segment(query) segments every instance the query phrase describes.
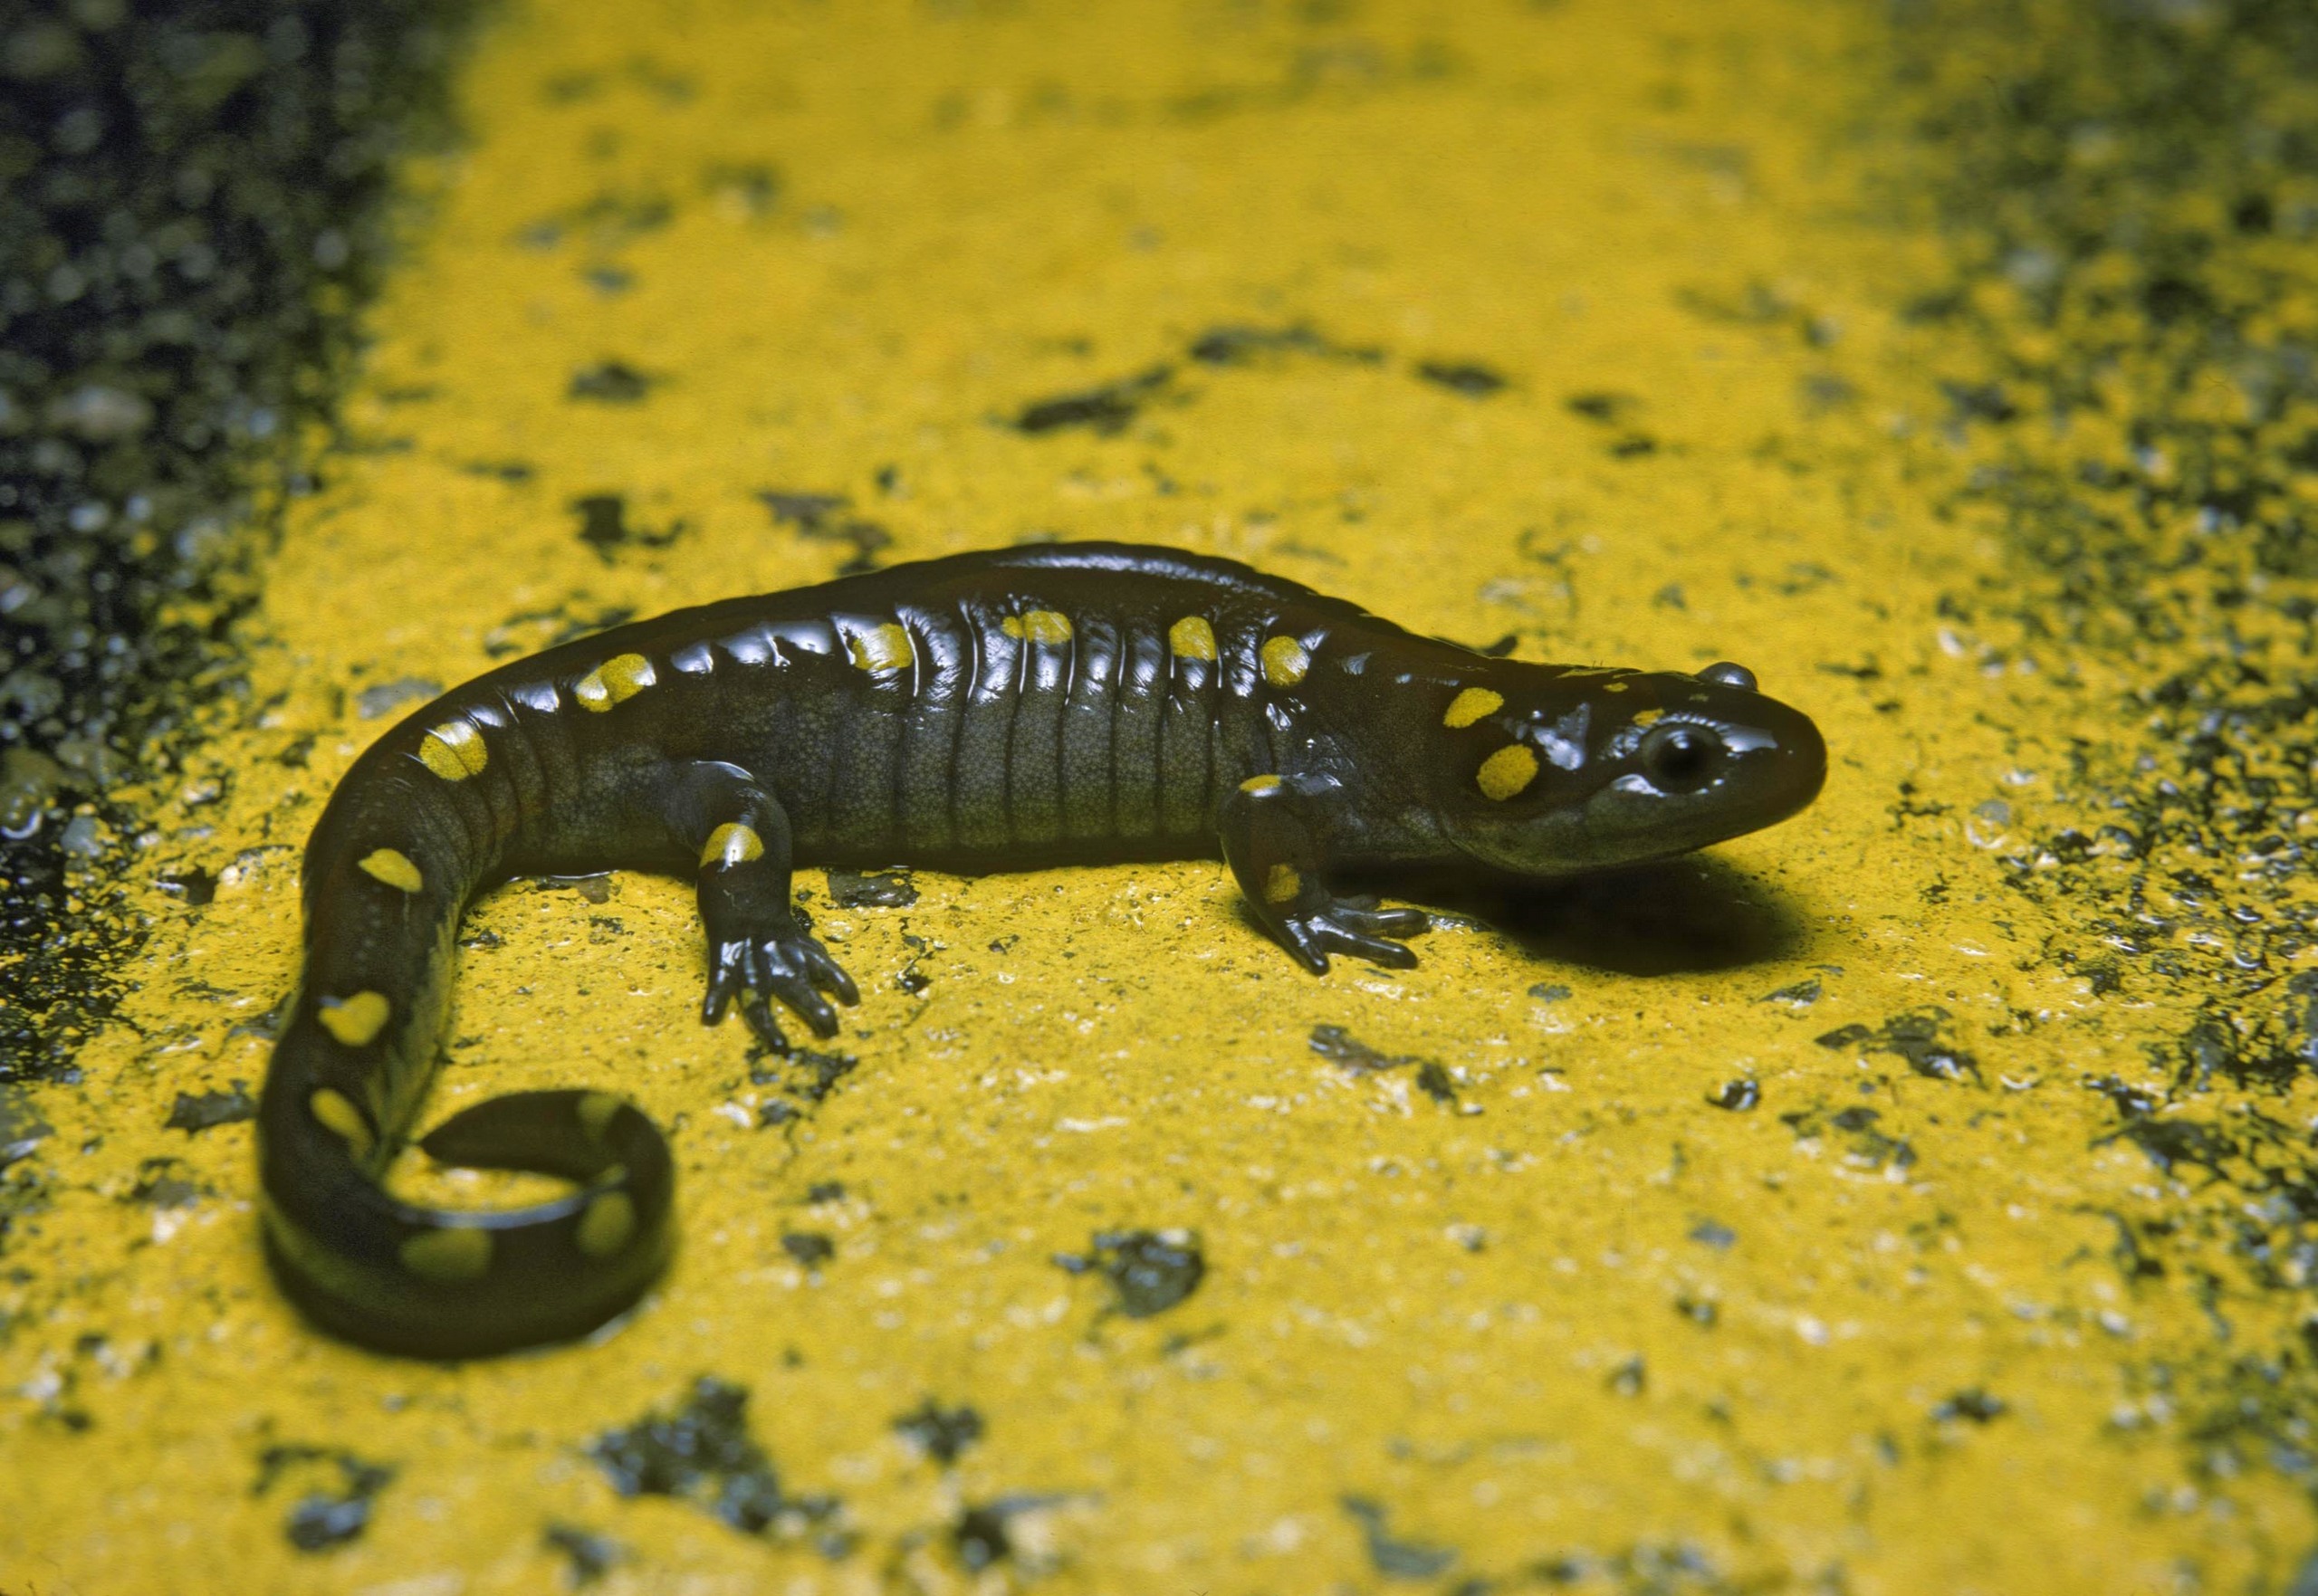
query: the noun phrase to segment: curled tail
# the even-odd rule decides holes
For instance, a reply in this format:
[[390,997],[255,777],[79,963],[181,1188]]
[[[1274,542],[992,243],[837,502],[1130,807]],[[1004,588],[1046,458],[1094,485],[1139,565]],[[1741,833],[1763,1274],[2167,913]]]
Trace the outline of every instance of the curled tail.
[[391,1195],[381,1178],[411,1132],[434,1070],[458,919],[472,891],[499,872],[522,795],[522,770],[488,771],[473,752],[501,718],[482,708],[432,730],[421,724],[390,732],[340,787],[307,850],[305,969],[265,1079],[258,1122],[264,1236],[271,1262],[288,1295],[325,1331],[379,1351],[439,1359],[484,1355],[573,1337],[596,1328],[637,1300],[666,1264],[675,1175],[666,1141],[642,1112],[605,1093],[561,1089],[509,1094],[461,1112],[418,1142],[427,1155],[450,1165],[538,1172],[575,1181],[575,1191],[527,1208],[471,1211],[422,1208]]

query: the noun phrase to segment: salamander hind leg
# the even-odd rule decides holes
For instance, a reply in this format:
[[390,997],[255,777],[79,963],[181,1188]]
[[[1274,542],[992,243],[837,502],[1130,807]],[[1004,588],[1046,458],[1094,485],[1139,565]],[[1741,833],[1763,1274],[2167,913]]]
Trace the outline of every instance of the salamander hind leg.
[[1402,940],[1426,931],[1430,920],[1421,910],[1377,908],[1374,897],[1338,895],[1326,885],[1309,799],[1280,777],[1266,775],[1249,779],[1227,798],[1219,817],[1222,852],[1257,920],[1302,964],[1315,974],[1327,972],[1329,952],[1346,952],[1392,968],[1413,968],[1418,959]]
[[719,765],[696,768],[683,829],[699,861],[698,902],[707,936],[708,976],[702,1013],[704,1023],[718,1024],[736,996],[745,1020],[768,1046],[787,1052],[789,1044],[771,1008],[774,999],[789,1006],[821,1037],[835,1035],[838,1021],[829,998],[849,1006],[859,1001],[857,985],[815,937],[790,901],[791,843],[789,821],[776,800],[735,767]]

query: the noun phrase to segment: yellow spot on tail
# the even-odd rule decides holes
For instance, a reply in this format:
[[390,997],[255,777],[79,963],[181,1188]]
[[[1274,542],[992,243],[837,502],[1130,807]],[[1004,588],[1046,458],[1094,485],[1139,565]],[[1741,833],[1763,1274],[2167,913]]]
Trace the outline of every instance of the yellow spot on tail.
[[1302,883],[1300,873],[1292,865],[1286,864],[1275,864],[1269,868],[1263,895],[1268,903],[1283,904],[1293,901],[1300,893]]
[[419,757],[428,769],[444,780],[455,782],[482,772],[488,763],[488,750],[481,734],[472,723],[460,720],[448,722],[431,730],[420,745]]
[[423,877],[416,865],[406,855],[392,849],[382,848],[374,851],[359,861],[359,868],[378,881],[407,894],[416,894],[423,888]]
[[388,999],[378,991],[366,990],[343,999],[321,998],[316,1018],[342,1046],[358,1048],[369,1043],[386,1024],[391,1011]]
[[474,1280],[489,1270],[493,1252],[493,1240],[488,1231],[469,1228],[447,1228],[423,1232],[407,1238],[398,1248],[399,1260],[410,1273],[436,1283],[454,1284]]
[[1309,655],[1299,639],[1283,636],[1269,638],[1261,645],[1260,655],[1263,674],[1267,682],[1276,688],[1292,687],[1303,680],[1309,668]]
[[1468,687],[1460,692],[1448,707],[1442,722],[1446,728],[1460,729],[1470,726],[1501,708],[1504,702],[1501,694],[1485,688]]
[[579,1099],[577,1111],[583,1131],[590,1141],[602,1141],[610,1122],[621,1106],[620,1100],[608,1094],[598,1092],[588,1092]]
[[1168,636],[1171,649],[1176,656],[1212,663],[1217,656],[1217,645],[1211,623],[1201,616],[1187,616],[1178,620],[1171,626]]
[[727,823],[715,827],[708,839],[700,858],[702,866],[729,867],[763,857],[764,850],[761,839],[751,827],[738,823]]
[[1026,638],[1037,644],[1056,645],[1069,641],[1073,635],[1072,624],[1067,616],[1056,611],[1039,609],[1029,611],[1018,617],[1007,616],[1001,622],[1001,629],[1008,636],[1019,639]]
[[1499,750],[1483,761],[1478,772],[1478,784],[1484,796],[1493,800],[1503,801],[1521,793],[1534,779],[1539,768],[1536,754],[1525,745],[1516,743]]
[[651,663],[641,654],[625,653],[605,662],[574,685],[574,696],[583,708],[595,712],[605,712],[656,683],[656,675]]
[[875,674],[904,668],[915,664],[914,644],[906,628],[898,623],[889,622],[847,637],[847,646],[852,664],[863,671]]
[[582,1213],[575,1236],[580,1251],[590,1257],[602,1258],[620,1251],[632,1239],[636,1228],[636,1214],[632,1199],[623,1192],[607,1192],[592,1199]]
[[330,1088],[320,1088],[309,1096],[309,1110],[316,1121],[344,1142],[356,1161],[366,1159],[375,1144],[374,1133],[355,1105],[341,1093]]
[[1272,791],[1283,786],[1282,779],[1274,773],[1248,778],[1240,784],[1240,790],[1250,794],[1260,794]]
[[1653,724],[1663,716],[1662,709],[1652,708],[1639,712],[1633,717],[1633,724],[1638,727],[1646,728]]

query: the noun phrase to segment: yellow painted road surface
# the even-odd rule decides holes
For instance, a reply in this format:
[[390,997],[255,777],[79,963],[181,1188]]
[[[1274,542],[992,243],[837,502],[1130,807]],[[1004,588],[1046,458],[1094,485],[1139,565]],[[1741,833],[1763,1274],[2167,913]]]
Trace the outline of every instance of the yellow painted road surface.
[[[148,791],[152,930],[126,1022],[6,1111],[38,1141],[0,1185],[0,1591],[613,1592],[2285,1591],[2309,1551],[2308,1081],[2309,606],[2287,525],[2318,499],[2291,361],[2206,368],[2130,243],[2038,264],[2035,215],[1959,215],[1956,163],[1997,149],[1971,88],[2028,53],[2071,62],[2066,7],[1903,38],[1868,6],[1231,1],[825,5],[534,0],[498,19],[464,73],[466,147],[428,169],[343,435],[321,439],[246,636],[250,675],[199,763]],[[469,917],[435,1113],[522,1085],[616,1088],[671,1129],[680,1165],[681,1257],[639,1312],[587,1345],[450,1368],[369,1356],[305,1327],[262,1268],[246,1121],[299,935],[298,851],[335,779],[410,702],[513,655],[619,618],[910,558],[1056,536],[1155,540],[1248,559],[1429,631],[1538,658],[1683,669],[1735,657],[1819,719],[1834,755],[1825,796],[1801,819],[1681,865],[1554,895],[1448,897],[1415,971],[1304,975],[1252,929],[1215,863],[959,878],[925,871],[886,903],[799,878],[865,999],[825,1057],[782,1061],[695,1018],[703,957],[688,887],[656,878],[511,884]],[[2291,174],[2256,227],[2237,195],[2179,196],[2136,236],[2211,235],[2181,291],[2259,301],[2232,337],[2275,353],[2318,324]],[[2061,183],[2138,136],[2121,98],[2057,158]],[[2118,82],[2090,53],[2050,91],[2098,98]],[[1155,1281],[1125,1276],[1119,1249],[1170,1249]],[[2223,48],[2182,5],[2183,50]],[[1911,105],[1968,109],[1929,134]]]

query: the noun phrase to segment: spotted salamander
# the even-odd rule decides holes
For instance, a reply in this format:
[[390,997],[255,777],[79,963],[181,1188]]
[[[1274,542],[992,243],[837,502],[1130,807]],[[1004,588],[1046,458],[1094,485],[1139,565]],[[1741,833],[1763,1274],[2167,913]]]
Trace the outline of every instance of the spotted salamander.
[[481,889],[509,877],[643,867],[693,875],[707,939],[705,1021],[735,1005],[769,1046],[785,1047],[775,1000],[825,1037],[858,992],[790,901],[794,865],[918,863],[970,871],[1221,854],[1260,926],[1314,973],[1336,951],[1404,968],[1425,914],[1331,890],[1339,867],[1460,863],[1538,877],[1672,855],[1770,825],[1807,805],[1822,786],[1825,750],[1815,725],[1730,664],[1688,674],[1558,667],[1491,656],[1405,631],[1346,603],[1230,561],[1158,548],[1087,542],[964,554],[635,622],[500,667],[444,695],[378,739],[338,785],[304,856],[305,962],[259,1105],[263,1229],[277,1277],[323,1328],[376,1349],[444,1359],[484,1354],[587,1333],[636,1301],[671,1250],[673,1170],[668,1144],[645,1113],[601,1090],[521,1091],[461,1111],[417,1142],[442,1164],[539,1171],[572,1183],[554,1199],[499,1212],[433,1209],[393,1196],[383,1177],[412,1132],[434,1070],[462,911]]

